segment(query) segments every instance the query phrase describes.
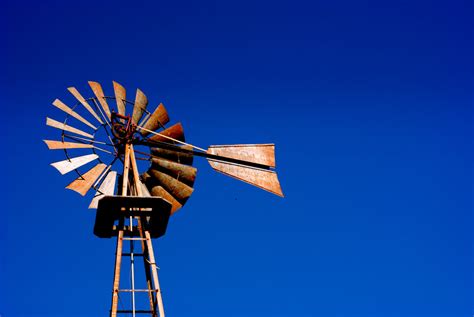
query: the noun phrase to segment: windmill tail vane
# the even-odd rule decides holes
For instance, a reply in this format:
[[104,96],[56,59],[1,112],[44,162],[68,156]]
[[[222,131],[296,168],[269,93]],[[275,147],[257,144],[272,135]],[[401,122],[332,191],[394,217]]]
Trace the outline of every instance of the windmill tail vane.
[[[88,208],[97,209],[93,234],[102,238],[117,237],[117,246],[112,301],[110,316],[116,316],[121,313],[137,313],[135,295],[141,292],[149,295],[150,310],[145,312],[155,316],[165,317],[151,239],[165,235],[169,217],[183,207],[193,192],[197,169],[192,166],[195,157],[204,157],[215,171],[247,183],[282,197],[283,193],[275,169],[275,144],[212,145],[205,149],[186,142],[183,127],[179,122],[169,126],[170,118],[165,107],[161,102],[153,112],[147,111],[148,99],[140,89],[136,90],[134,101],[128,101],[125,86],[113,81],[113,96],[107,96],[99,82],[88,81],[93,97],[85,98],[74,86],[67,89],[75,99],[72,107],[56,98],[52,105],[67,115],[63,122],[47,117],[45,125],[61,131],[60,140],[44,140],[49,150],[62,150],[67,158],[50,164],[63,175],[73,172],[78,176],[66,187],[84,196],[93,188],[96,192]],[[131,269],[133,275],[133,254],[134,240],[140,240],[147,279],[147,290],[136,290],[133,281],[130,289],[124,290],[119,287],[122,256],[132,256]],[[118,301],[121,291],[131,295],[131,310],[118,310]],[[140,174],[137,160],[149,161],[149,168]],[[130,240],[131,252],[122,252],[123,240]]]

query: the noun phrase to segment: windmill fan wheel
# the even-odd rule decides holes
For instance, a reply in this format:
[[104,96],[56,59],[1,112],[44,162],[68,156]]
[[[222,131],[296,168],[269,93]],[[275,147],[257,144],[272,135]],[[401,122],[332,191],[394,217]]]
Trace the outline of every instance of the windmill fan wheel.
[[[52,104],[66,116],[63,121],[47,118],[45,124],[60,131],[60,140],[43,140],[50,150],[63,150],[65,159],[50,164],[62,174],[76,174],[75,179],[66,187],[84,196],[93,188],[96,192],[88,208],[97,208],[99,199],[107,195],[122,194],[121,186],[116,186],[117,178],[123,177],[125,169],[120,163],[125,161],[126,147],[130,149],[131,162],[146,170],[139,177],[139,181],[132,183],[139,185],[144,196],[160,196],[172,204],[171,214],[175,212],[183,206],[193,192],[193,185],[196,177],[197,169],[192,166],[193,160],[192,148],[185,143],[184,131],[180,122],[169,126],[170,119],[164,106],[161,102],[153,112],[147,111],[148,99],[140,89],[136,90],[134,101],[128,101],[125,87],[113,81],[113,96],[105,95],[101,85],[96,82],[88,81],[91,90],[90,97],[85,97],[74,87],[67,88],[73,98],[69,106],[57,98]],[[171,151],[166,145],[174,146]]]

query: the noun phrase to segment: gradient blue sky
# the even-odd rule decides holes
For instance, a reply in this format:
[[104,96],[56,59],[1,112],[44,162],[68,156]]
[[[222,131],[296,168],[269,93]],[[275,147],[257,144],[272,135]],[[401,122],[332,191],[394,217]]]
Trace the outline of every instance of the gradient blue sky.
[[287,198],[282,199],[214,172],[205,161],[196,161],[199,172],[195,192],[185,207],[172,219],[166,237],[155,242],[167,316],[279,316],[355,316],[469,316],[473,314],[472,182],[473,136],[473,1],[157,1],[153,2],[45,1],[5,1],[0,3],[0,81],[4,135],[1,159],[5,178],[1,184],[3,225],[0,234],[0,316],[106,316],[109,308],[113,269],[114,241],[95,238],[92,233],[94,212],[87,210],[88,200],[64,189],[73,176],[61,176],[47,164],[62,158],[59,153],[49,152],[40,139],[57,135],[44,125],[44,116],[62,117],[50,104],[56,98],[69,98],[66,88],[73,85],[86,93],[88,80],[100,81],[110,93],[112,79],[120,82],[131,91],[140,86],[154,105],[164,101],[174,122],[182,121],[189,141],[197,145],[276,142],[278,174]]

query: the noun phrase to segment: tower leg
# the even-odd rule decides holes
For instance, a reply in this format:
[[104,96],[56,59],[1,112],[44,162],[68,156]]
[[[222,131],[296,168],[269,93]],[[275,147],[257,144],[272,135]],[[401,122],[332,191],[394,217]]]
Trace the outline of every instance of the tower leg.
[[151,239],[149,231],[145,231],[145,236],[147,247],[148,258],[152,273],[155,291],[156,297],[156,301],[158,305],[159,315],[161,317],[165,317],[164,309],[159,282],[156,262],[155,261],[154,253]]
[[116,256],[115,261],[114,278],[113,285],[112,304],[110,317],[116,317],[117,315],[117,311],[119,295],[120,273],[122,256],[123,240],[123,230],[119,230],[117,238]]
[[[150,232],[145,230],[140,230],[140,238],[124,238],[124,230],[118,230],[115,264],[112,299],[112,303],[110,313],[110,317],[117,317],[119,313],[130,313],[134,314],[135,312],[148,313],[153,317],[165,317],[164,308],[159,281],[158,276],[158,268],[156,263]],[[120,276],[121,272],[122,256],[125,255],[133,257],[133,246],[130,253],[123,253],[123,240],[141,240],[141,242],[143,253],[143,258],[145,270],[145,275],[147,282],[147,289],[143,290],[136,290],[133,285],[133,275],[132,278],[132,288],[128,290],[126,289],[120,289]],[[131,309],[118,310],[119,294],[124,291],[132,293],[132,299],[134,298],[136,292],[147,292],[149,297],[150,307],[150,311],[136,311],[132,300],[132,305]],[[133,269],[130,273],[134,274]]]
[[158,317],[156,310],[156,304],[157,306],[156,298],[156,294],[153,290],[153,286],[151,276],[151,269],[149,261],[147,261],[148,255],[148,250],[147,245],[145,241],[145,236],[141,220],[140,218],[138,221],[138,228],[140,235],[141,239],[141,244],[143,256],[144,268],[147,285],[148,290],[148,294],[150,305],[150,309],[152,313],[152,317]]

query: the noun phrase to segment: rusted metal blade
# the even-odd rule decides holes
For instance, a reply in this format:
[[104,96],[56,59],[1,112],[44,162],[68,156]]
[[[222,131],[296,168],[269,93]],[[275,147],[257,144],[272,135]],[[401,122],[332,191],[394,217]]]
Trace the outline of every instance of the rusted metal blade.
[[90,162],[98,158],[98,155],[94,154],[87,154],[89,155],[85,155],[68,159],[49,164],[54,167],[63,175],[69,172]]
[[79,177],[68,185],[66,188],[77,192],[83,196],[85,195],[99,177],[106,167],[106,164],[100,163],[94,167],[80,177]]
[[210,164],[213,169],[228,176],[230,176],[260,188],[266,190],[279,196],[284,197],[276,173],[272,171],[255,168],[229,163],[220,162],[211,160],[208,160]]
[[211,145],[208,150],[209,153],[212,154],[236,159],[250,162],[264,165],[272,167],[275,167],[275,144],[239,144],[237,145]]
[[193,185],[196,177],[197,169],[191,166],[178,163],[168,160],[160,158],[152,158],[152,168],[163,172],[190,186]]
[[147,98],[144,94],[140,89],[137,89],[135,101],[133,111],[132,117],[132,121],[134,124],[138,124],[147,106],[148,102]]
[[91,209],[96,209],[98,205],[99,200],[106,196],[110,195],[108,196],[114,195],[117,176],[117,172],[115,171],[110,171],[105,178],[101,184],[90,204],[88,208]]
[[[159,157],[174,161],[179,163],[188,165],[192,165],[193,161],[193,155],[190,153],[183,153],[171,150],[159,148],[150,148],[151,152],[153,156]],[[190,146],[181,146],[181,148],[191,151],[192,151],[192,147]]]
[[[150,130],[154,131],[161,127],[162,127],[169,122],[169,119],[168,114],[163,104],[161,102],[160,104],[155,110],[146,123],[143,127],[148,130]],[[148,135],[149,133],[148,131],[140,130],[140,133],[144,136]]]
[[104,93],[102,87],[98,82],[88,81],[88,83],[98,100],[102,108],[106,114],[110,121],[111,117],[111,112],[109,107],[104,96]]
[[152,196],[158,196],[163,198],[169,202],[172,204],[171,213],[172,214],[182,207],[183,205],[177,200],[167,191],[161,186],[158,185],[153,187],[150,192]]
[[[185,141],[183,128],[181,124],[182,123],[178,123],[158,133],[160,134],[171,137],[180,141]],[[174,141],[170,141],[170,140],[160,136],[161,135],[155,135],[149,139],[152,141],[155,141],[169,143],[174,143]]]
[[43,140],[46,144],[50,150],[65,149],[89,148],[93,148],[95,147],[91,144],[87,144],[79,143],[68,142],[49,140]]
[[73,117],[92,128],[92,129],[97,130],[97,128],[88,121],[81,116],[66,105],[61,101],[58,99],[56,99],[52,104],[59,109],[63,111]]
[[71,126],[67,125],[63,123],[50,118],[46,118],[46,125],[62,130],[70,132],[87,137],[92,139],[94,138],[93,135],[90,134],[78,129]]
[[124,87],[118,83],[114,81],[113,82],[113,86],[116,99],[117,106],[118,112],[121,115],[125,115],[125,109],[126,109],[125,105],[126,95],[126,91]]
[[90,112],[92,116],[94,116],[99,123],[103,124],[103,122],[97,114],[88,103],[84,98],[78,91],[75,87],[69,87],[68,90],[86,109]]
[[184,183],[177,180],[171,176],[154,169],[149,169],[148,172],[156,181],[181,203],[183,203],[189,198],[193,191],[193,188],[189,186]]

